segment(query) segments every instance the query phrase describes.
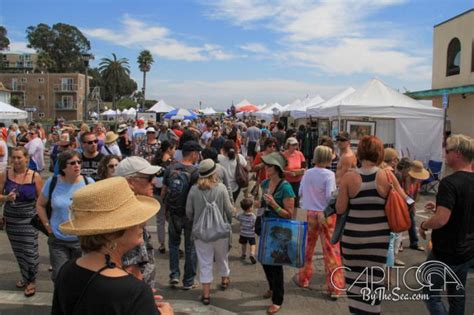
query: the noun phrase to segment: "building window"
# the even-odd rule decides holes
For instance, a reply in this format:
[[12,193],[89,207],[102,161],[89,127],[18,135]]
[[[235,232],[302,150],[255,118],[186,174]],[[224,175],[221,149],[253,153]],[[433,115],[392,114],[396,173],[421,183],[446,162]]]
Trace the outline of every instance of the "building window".
[[27,83],[27,78],[23,78],[25,77],[21,78],[21,83]]
[[23,62],[19,61],[16,62],[16,67],[18,68],[22,68],[23,66]]
[[31,58],[31,56],[27,54],[28,55],[24,55],[24,60],[30,60]]
[[447,69],[446,76],[456,75],[460,73],[460,68],[461,50],[461,46],[460,42],[458,38],[453,38],[449,44],[448,46],[447,57]]
[[44,78],[38,78],[38,83],[44,83]]
[[44,100],[45,98],[46,97],[42,94],[41,93],[38,97],[38,100]]
[[5,55],[1,55],[4,57],[2,57],[5,62],[7,59],[7,55],[3,54]]

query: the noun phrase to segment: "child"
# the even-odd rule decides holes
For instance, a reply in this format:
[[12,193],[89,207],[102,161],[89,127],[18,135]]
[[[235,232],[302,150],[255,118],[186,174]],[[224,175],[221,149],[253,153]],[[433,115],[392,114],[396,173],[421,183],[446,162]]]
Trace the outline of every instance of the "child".
[[255,253],[256,249],[255,226],[256,216],[253,212],[253,200],[250,198],[244,198],[240,204],[243,212],[237,215],[237,219],[240,223],[240,235],[239,242],[242,246],[242,252],[241,259],[245,261],[247,249],[247,242],[250,246],[250,254],[249,258],[252,264],[256,264]]

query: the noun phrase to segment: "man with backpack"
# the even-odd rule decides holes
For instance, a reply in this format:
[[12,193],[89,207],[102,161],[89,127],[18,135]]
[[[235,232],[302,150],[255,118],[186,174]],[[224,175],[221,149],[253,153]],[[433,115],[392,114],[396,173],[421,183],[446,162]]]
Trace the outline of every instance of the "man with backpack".
[[195,141],[189,141],[183,144],[182,151],[183,157],[181,161],[171,164],[164,174],[161,196],[164,201],[168,223],[169,241],[170,263],[170,285],[175,286],[180,283],[179,254],[179,249],[181,242],[181,236],[184,230],[185,254],[185,259],[183,283],[183,289],[187,290],[191,289],[195,286],[194,281],[196,270],[197,259],[194,244],[191,238],[192,226],[192,222],[186,216],[186,202],[189,191],[192,185],[196,183],[199,176],[196,165],[200,158],[201,146]]

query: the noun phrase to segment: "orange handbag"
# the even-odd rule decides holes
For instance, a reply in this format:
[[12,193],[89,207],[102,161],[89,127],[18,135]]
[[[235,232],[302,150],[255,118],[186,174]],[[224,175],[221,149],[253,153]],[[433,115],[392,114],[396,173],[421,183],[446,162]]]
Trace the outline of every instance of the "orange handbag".
[[411,225],[411,221],[409,213],[408,206],[406,201],[395,188],[393,184],[392,176],[387,172],[391,171],[386,171],[387,178],[389,183],[391,187],[387,196],[385,208],[385,212],[388,220],[388,224],[392,232],[399,233],[405,231],[409,229]]

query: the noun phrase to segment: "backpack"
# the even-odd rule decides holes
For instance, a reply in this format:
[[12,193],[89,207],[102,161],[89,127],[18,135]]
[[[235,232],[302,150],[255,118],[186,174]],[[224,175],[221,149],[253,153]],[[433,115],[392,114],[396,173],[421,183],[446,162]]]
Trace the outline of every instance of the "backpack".
[[204,194],[205,193],[201,193],[206,205],[198,219],[193,223],[192,233],[193,237],[197,239],[207,243],[216,241],[220,239],[228,238],[231,232],[231,228],[230,224],[225,222],[223,215],[216,202],[217,201],[209,202],[206,198]]
[[186,217],[186,212],[185,210],[186,206],[186,202],[189,191],[192,185],[192,175],[196,170],[191,173],[185,169],[181,164],[174,168],[170,167],[170,172],[168,180],[167,192],[165,198],[165,203],[170,214],[172,214],[181,217]]

